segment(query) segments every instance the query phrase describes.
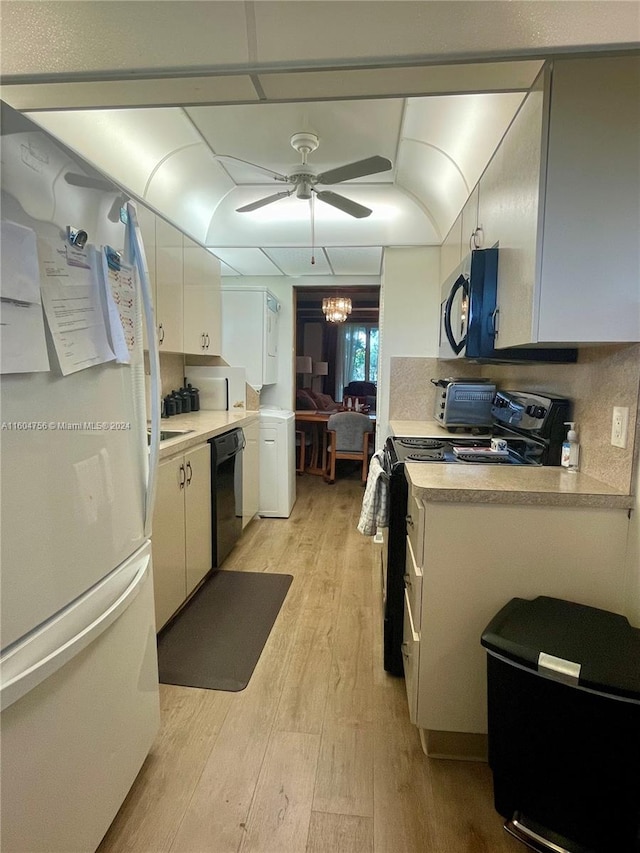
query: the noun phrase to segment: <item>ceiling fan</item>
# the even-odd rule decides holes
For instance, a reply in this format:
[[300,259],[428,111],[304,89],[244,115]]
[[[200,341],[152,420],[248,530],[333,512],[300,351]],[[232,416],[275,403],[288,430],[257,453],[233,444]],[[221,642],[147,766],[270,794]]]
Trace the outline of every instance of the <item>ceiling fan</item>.
[[371,214],[372,210],[344,196],[328,190],[317,189],[316,186],[330,185],[389,170],[393,167],[391,161],[381,156],[374,156],[319,173],[307,163],[308,154],[316,150],[319,144],[319,136],[310,132],[300,132],[293,135],[290,141],[292,147],[301,154],[301,164],[293,169],[289,175],[284,175],[270,169],[230,155],[216,155],[217,159],[238,161],[257,169],[269,175],[276,181],[293,184],[293,188],[270,195],[236,209],[240,213],[249,212],[294,194],[300,199],[313,199],[314,194],[320,200],[335,207],[356,218],[364,218]]

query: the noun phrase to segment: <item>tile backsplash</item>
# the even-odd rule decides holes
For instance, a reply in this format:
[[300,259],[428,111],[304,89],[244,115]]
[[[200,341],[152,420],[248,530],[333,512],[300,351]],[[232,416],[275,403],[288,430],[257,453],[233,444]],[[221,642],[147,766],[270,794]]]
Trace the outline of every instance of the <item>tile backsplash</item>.
[[[447,361],[435,358],[392,357],[391,361],[389,419],[432,420],[435,401],[435,389],[430,379],[448,377],[491,378],[502,389],[515,389],[566,396],[574,402],[573,415],[579,434],[582,471],[627,493],[631,491],[635,444],[637,453],[640,440],[634,438],[639,431],[638,412],[640,385],[640,344],[581,348],[577,364],[524,363],[520,364],[479,364],[463,361]],[[628,446],[624,449],[610,445],[612,406],[627,406],[629,410]]]

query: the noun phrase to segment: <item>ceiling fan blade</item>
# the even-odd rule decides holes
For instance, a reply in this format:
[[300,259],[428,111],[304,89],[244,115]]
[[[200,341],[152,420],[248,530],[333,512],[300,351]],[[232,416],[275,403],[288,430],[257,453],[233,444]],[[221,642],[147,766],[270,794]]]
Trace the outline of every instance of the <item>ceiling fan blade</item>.
[[276,180],[287,182],[289,180],[286,176],[267,168],[243,159],[235,157],[231,155],[218,154],[214,157],[219,160],[229,160],[244,164],[263,172],[269,175]]
[[278,200],[282,198],[290,196],[294,190],[289,191],[283,191],[263,198],[243,206],[243,207],[236,209],[236,212],[248,212],[253,211]]
[[330,191],[321,191],[316,193],[319,199],[331,205],[356,218],[364,218],[369,216],[372,212],[372,210],[343,196]]
[[389,170],[393,167],[391,161],[386,158],[379,156],[374,156],[369,158],[342,166],[325,172],[317,176],[317,183],[324,184],[332,184]]

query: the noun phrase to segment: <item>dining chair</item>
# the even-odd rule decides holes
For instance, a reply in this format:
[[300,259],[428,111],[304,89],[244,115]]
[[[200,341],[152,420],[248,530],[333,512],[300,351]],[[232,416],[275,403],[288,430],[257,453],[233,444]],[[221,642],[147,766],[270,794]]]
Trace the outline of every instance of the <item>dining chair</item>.
[[311,425],[304,424],[300,424],[295,431],[297,456],[296,465],[296,472],[300,474],[304,473],[307,463],[308,457],[311,453],[313,438],[313,434],[310,428]]
[[324,437],[324,457],[326,461],[324,480],[331,485],[335,482],[336,460],[362,460],[362,482],[366,484],[370,454],[373,452],[373,445],[370,446],[370,438],[373,434],[373,423],[366,414],[347,411],[333,414],[329,417]]

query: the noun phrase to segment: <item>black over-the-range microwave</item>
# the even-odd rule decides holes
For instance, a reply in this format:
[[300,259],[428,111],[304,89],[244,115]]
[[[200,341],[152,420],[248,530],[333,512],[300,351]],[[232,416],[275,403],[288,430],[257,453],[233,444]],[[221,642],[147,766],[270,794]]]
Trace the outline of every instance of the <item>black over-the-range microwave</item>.
[[522,361],[555,362],[575,362],[577,358],[577,349],[495,348],[495,322],[497,303],[498,248],[472,250],[470,259],[466,258],[447,280],[443,288],[443,298],[441,309],[439,356],[444,359],[464,358],[485,361],[517,362]]

